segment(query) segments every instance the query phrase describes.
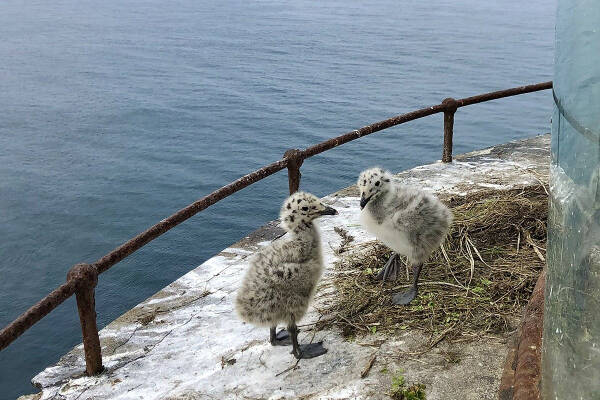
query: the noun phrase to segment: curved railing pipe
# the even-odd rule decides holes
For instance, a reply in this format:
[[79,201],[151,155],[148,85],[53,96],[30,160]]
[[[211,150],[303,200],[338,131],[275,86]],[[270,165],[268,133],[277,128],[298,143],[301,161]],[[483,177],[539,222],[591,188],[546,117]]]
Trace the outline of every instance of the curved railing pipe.
[[33,325],[72,295],[76,296],[84,346],[87,375],[93,375],[102,371],[102,360],[96,318],[94,291],[99,275],[143,246],[196,214],[223,199],[283,169],[288,168],[288,182],[290,194],[298,190],[301,177],[300,168],[306,159],[341,145],[387,128],[438,113],[444,112],[444,138],[442,162],[452,162],[452,155],[454,115],[458,108],[478,103],[552,88],[552,81],[517,87],[456,100],[452,98],[446,98],[442,103],[403,114],[377,122],[319,143],[302,150],[294,149],[286,151],[283,158],[246,175],[198,200],[159,222],[113,250],[92,264],[77,264],[69,271],[66,282],[30,308],[11,323],[0,331],[0,351],[5,348]]

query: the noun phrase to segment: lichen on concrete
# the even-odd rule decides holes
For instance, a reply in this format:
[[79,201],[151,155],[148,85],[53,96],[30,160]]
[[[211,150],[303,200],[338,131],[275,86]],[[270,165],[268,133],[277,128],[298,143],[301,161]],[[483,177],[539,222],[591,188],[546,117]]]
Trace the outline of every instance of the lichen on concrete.
[[[321,357],[296,363],[288,348],[270,346],[267,340],[268,332],[243,323],[237,319],[233,310],[233,300],[251,254],[281,236],[282,231],[273,223],[226,249],[112,322],[100,332],[105,372],[98,376],[88,377],[83,374],[85,368],[82,345],[77,346],[59,361],[36,376],[32,382],[40,391],[39,399],[320,399],[387,399],[393,374],[401,369],[408,382],[425,384],[428,399],[495,399],[506,351],[503,337],[486,338],[461,346],[443,344],[424,354],[411,354],[429,339],[415,330],[391,337],[376,333],[346,341],[336,330],[315,332],[311,329],[320,315],[316,310],[335,298],[335,288],[331,283],[334,271],[330,267],[338,258],[335,250],[342,240],[333,228],[342,227],[359,243],[375,239],[359,226],[359,200],[354,189],[348,188],[324,199],[340,211],[339,215],[322,219],[320,225],[327,269],[312,310],[301,323],[300,342],[322,340],[329,352]],[[545,135],[460,156],[451,164],[435,163],[400,173],[398,177],[406,183],[420,186],[435,192],[457,194],[492,188],[501,189],[533,184],[547,176],[549,156],[549,136]]]

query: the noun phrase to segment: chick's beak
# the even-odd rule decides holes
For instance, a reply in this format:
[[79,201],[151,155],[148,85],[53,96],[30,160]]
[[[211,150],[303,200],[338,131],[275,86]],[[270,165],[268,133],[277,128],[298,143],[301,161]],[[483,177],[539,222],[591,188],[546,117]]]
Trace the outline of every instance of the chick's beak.
[[320,215],[337,215],[338,213],[339,212],[335,209],[331,207],[325,206],[325,209],[319,212]]
[[364,209],[364,208],[370,200],[372,196],[366,197],[363,196],[365,195],[361,196],[360,205],[361,210]]

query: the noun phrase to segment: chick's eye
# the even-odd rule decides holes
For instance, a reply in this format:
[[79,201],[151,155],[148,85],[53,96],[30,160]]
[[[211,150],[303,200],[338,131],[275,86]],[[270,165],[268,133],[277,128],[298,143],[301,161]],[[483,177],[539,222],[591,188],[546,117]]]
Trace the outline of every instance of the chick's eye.
[[302,207],[303,212],[304,211],[308,211],[308,207],[307,206],[303,206],[305,207]]

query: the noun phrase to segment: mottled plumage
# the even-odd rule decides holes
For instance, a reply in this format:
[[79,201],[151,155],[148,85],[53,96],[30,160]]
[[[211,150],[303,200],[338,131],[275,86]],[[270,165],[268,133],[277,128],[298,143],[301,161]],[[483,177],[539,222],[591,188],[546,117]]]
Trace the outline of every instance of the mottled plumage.
[[[250,264],[237,295],[235,307],[238,314],[241,319],[254,325],[271,327],[271,341],[272,345],[288,344],[286,331],[275,335],[275,328],[278,323],[285,323],[292,336],[292,343],[297,332],[296,324],[305,314],[323,270],[323,265],[319,232],[312,220],[321,216],[336,214],[335,210],[322,204],[318,198],[311,194],[300,192],[296,192],[284,202],[280,215],[282,225],[290,233],[286,238],[274,242],[260,251],[251,258]],[[302,345],[296,355],[296,342],[294,346],[294,354],[298,357],[309,358],[311,350]],[[316,353],[311,356],[321,355]]]
[[416,296],[418,276],[422,265],[430,255],[443,241],[448,231],[452,221],[451,211],[433,195],[420,189],[403,185],[393,179],[390,173],[379,168],[372,168],[362,172],[357,182],[361,195],[361,210],[360,220],[365,229],[376,236],[379,240],[396,252],[390,259],[378,277],[384,280],[388,278],[396,280],[399,270],[397,254],[401,254],[406,256],[414,269],[413,287],[406,294],[394,295],[394,303],[399,304],[407,304]]

